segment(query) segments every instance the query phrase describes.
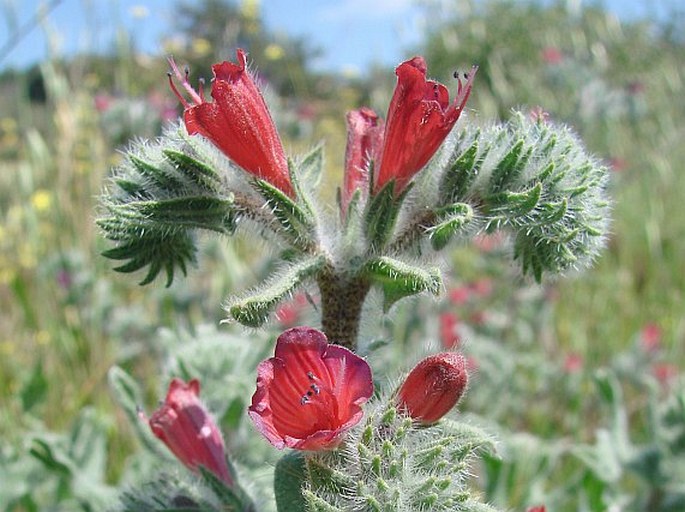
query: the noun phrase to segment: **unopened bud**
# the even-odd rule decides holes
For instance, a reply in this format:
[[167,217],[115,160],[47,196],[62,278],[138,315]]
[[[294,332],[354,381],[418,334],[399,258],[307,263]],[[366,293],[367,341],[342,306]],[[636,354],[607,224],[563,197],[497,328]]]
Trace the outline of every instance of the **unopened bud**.
[[399,390],[397,399],[398,409],[404,411],[413,419],[424,425],[435,423],[451,410],[459,400],[466,389],[468,378],[464,357],[460,353],[450,352],[444,352],[427,357],[417,364],[412,370]]

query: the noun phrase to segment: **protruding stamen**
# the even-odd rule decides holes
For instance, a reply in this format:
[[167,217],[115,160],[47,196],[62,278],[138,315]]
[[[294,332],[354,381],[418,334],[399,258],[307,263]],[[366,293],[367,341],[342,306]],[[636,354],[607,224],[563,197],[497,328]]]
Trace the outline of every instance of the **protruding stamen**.
[[[203,97],[197,93],[189,83],[188,79],[189,75],[189,70],[187,67],[184,69],[185,73],[181,73],[173,58],[169,57],[167,60],[177,80],[179,80],[184,89],[187,91],[193,101],[197,104],[201,104],[203,101]],[[173,83],[171,85],[174,92],[181,101],[185,108],[191,106],[183,99]],[[170,75],[170,83],[173,81]]]
[[205,102],[204,90],[205,80],[202,76],[199,80],[199,88],[198,86],[199,92],[199,96],[202,103]]
[[181,103],[185,109],[189,108],[190,106],[188,102],[186,100],[180,93],[176,87],[173,81],[172,74],[171,72],[167,72],[170,87],[175,95]]

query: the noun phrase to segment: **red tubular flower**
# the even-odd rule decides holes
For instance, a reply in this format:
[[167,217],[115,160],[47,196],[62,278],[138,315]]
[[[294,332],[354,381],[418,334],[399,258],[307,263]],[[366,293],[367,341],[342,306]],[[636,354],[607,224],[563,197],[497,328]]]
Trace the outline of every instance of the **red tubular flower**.
[[169,76],[171,88],[184,106],[184,121],[189,134],[200,134],[208,139],[239,166],[251,174],[267,181],[291,197],[294,195],[286,158],[281,141],[262,95],[246,67],[246,54],[242,49],[236,51],[238,63],[226,62],[214,64],[211,95],[215,102],[206,102],[202,88],[197,92],[189,85],[187,73],[181,74],[173,60],[169,60],[173,73],[193,100],[189,103],[180,93]]
[[328,343],[325,335],[316,329],[305,327],[296,327],[283,332],[277,339],[274,357],[261,362],[257,369],[257,388],[252,398],[249,414],[259,432],[278,449],[286,447],[311,451],[332,449],[338,446],[346,432],[361,420],[363,412],[360,406],[368,400],[373,392],[371,369],[363,359],[345,348]]
[[377,161],[382,148],[383,134],[383,122],[372,109],[364,107],[358,110],[350,111],[347,115],[347,142],[345,160],[344,181],[341,199],[341,207],[343,215],[346,214],[349,203],[356,190],[367,191],[369,184],[369,168],[372,161]]
[[454,352],[444,352],[427,357],[417,364],[412,370],[399,390],[397,398],[398,408],[406,413],[421,424],[428,425],[436,422],[454,407],[465,391],[468,379],[466,368],[466,361],[462,355]]
[[152,414],[148,421],[152,431],[171,451],[180,461],[193,471],[198,471],[199,466],[205,467],[228,485],[232,487],[233,481],[226,462],[224,441],[218,428],[199,399],[200,383],[196,378],[187,383],[176,378],[171,381],[166,399],[159,409]]
[[395,179],[395,194],[401,193],[415,174],[424,167],[437,150],[453,127],[460,115],[470,94],[477,67],[473,67],[465,77],[466,83],[459,81],[457,95],[453,103],[449,103],[449,92],[445,86],[437,82],[425,79],[427,67],[423,57],[416,57],[401,64],[395,69],[398,81],[389,107],[384,136],[384,146],[379,165],[375,173],[374,193],[378,193],[390,180]]

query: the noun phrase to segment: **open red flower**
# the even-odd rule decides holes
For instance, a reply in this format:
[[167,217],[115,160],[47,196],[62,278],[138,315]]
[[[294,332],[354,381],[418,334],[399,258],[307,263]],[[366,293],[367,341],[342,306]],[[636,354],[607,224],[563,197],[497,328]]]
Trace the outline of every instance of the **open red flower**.
[[200,383],[196,378],[187,383],[176,378],[171,381],[165,401],[158,410],[154,412],[148,421],[152,431],[172,452],[180,461],[192,470],[197,471],[201,465],[209,470],[230,487],[233,483],[226,460],[224,441],[217,426],[199,399]]
[[427,357],[418,363],[409,374],[398,392],[397,401],[399,410],[405,411],[412,418],[421,424],[428,425],[436,422],[453,408],[466,390],[468,379],[465,359],[461,354],[453,352],[444,352]]
[[445,86],[437,82],[426,79],[427,65],[422,57],[415,57],[400,64],[396,69],[398,81],[389,107],[384,135],[384,145],[379,165],[375,172],[374,194],[378,192],[391,180],[395,180],[395,194],[401,193],[415,174],[425,166],[437,150],[451,130],[462,112],[472,88],[472,83],[477,69],[475,65],[466,76],[466,83],[459,81],[457,95],[453,103],[449,102],[449,92]]
[[363,359],[347,349],[327,342],[326,336],[318,330],[308,327],[296,327],[283,332],[277,339],[274,357],[261,362],[257,369],[257,388],[252,398],[249,414],[259,432],[278,449],[286,447],[311,451],[333,449],[339,445],[347,431],[359,422],[364,414],[360,406],[369,399],[373,392],[371,369]]
[[238,64],[226,61],[212,66],[213,74],[211,95],[215,102],[206,102],[202,88],[197,92],[189,85],[187,72],[182,75],[173,60],[169,60],[173,73],[193,100],[189,103],[176,88],[170,75],[170,84],[173,91],[184,106],[184,121],[189,134],[200,134],[207,138],[240,167],[252,174],[270,183],[291,197],[294,193],[290,179],[287,161],[280,138],[262,95],[246,67],[246,53],[240,49],[236,51]]
[[345,158],[344,179],[341,201],[341,210],[345,216],[350,201],[356,190],[368,191],[370,177],[369,173],[371,162],[376,161],[382,148],[383,132],[383,122],[372,109],[364,107],[357,110],[350,111],[347,115],[347,142]]

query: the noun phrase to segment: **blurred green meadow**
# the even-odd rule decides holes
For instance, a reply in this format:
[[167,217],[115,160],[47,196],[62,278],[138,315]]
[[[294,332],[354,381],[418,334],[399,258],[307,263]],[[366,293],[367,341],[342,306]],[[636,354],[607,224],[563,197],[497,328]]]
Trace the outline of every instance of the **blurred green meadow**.
[[[473,362],[471,389],[459,413],[489,430],[498,441],[499,457],[488,456],[474,470],[474,484],[494,506],[517,511],[546,503],[548,511],[685,511],[685,96],[685,15],[681,10],[662,20],[621,21],[600,8],[573,3],[481,2],[427,2],[431,22],[417,47],[406,51],[425,55],[431,76],[455,87],[452,72],[480,65],[466,121],[483,124],[508,117],[511,109],[542,109],[551,120],[572,125],[589,148],[612,169],[613,224],[606,249],[592,270],[535,285],[516,274],[505,239],[482,236],[472,245],[455,247],[450,258],[451,277],[441,298],[409,300],[369,327],[369,337],[388,341],[370,356],[394,378],[427,351],[459,346]],[[109,371],[114,366],[139,386],[134,395],[150,410],[173,373],[206,376],[209,399],[239,460],[261,480],[257,461],[271,449],[244,439],[251,434],[243,413],[254,387],[254,366],[269,353],[278,331],[292,323],[317,322],[316,311],[301,301],[259,333],[223,323],[222,300],[254,283],[273,261],[246,236],[203,244],[197,267],[166,289],[163,282],[138,287],[142,275],[119,274],[100,253],[108,247],[96,229],[97,197],[129,139],[154,137],[181,113],[166,83],[166,60],[138,54],[134,34],[121,33],[111,56],[81,55],[47,61],[27,70],[5,70],[0,79],[0,511],[101,510],[111,506],[119,489],[155,471],[118,378]],[[235,46],[243,46],[269,87],[268,100],[292,154],[325,140],[328,188],[322,192],[332,199],[342,174],[346,111],[366,103],[384,113],[395,80],[392,69],[376,68],[359,77],[313,72],[309,63],[316,53],[307,41],[269,33],[253,3],[241,5],[209,1],[175,5],[181,37],[168,40],[168,51],[201,75],[215,62],[233,57]],[[234,348],[214,362],[205,349],[223,344]]]

